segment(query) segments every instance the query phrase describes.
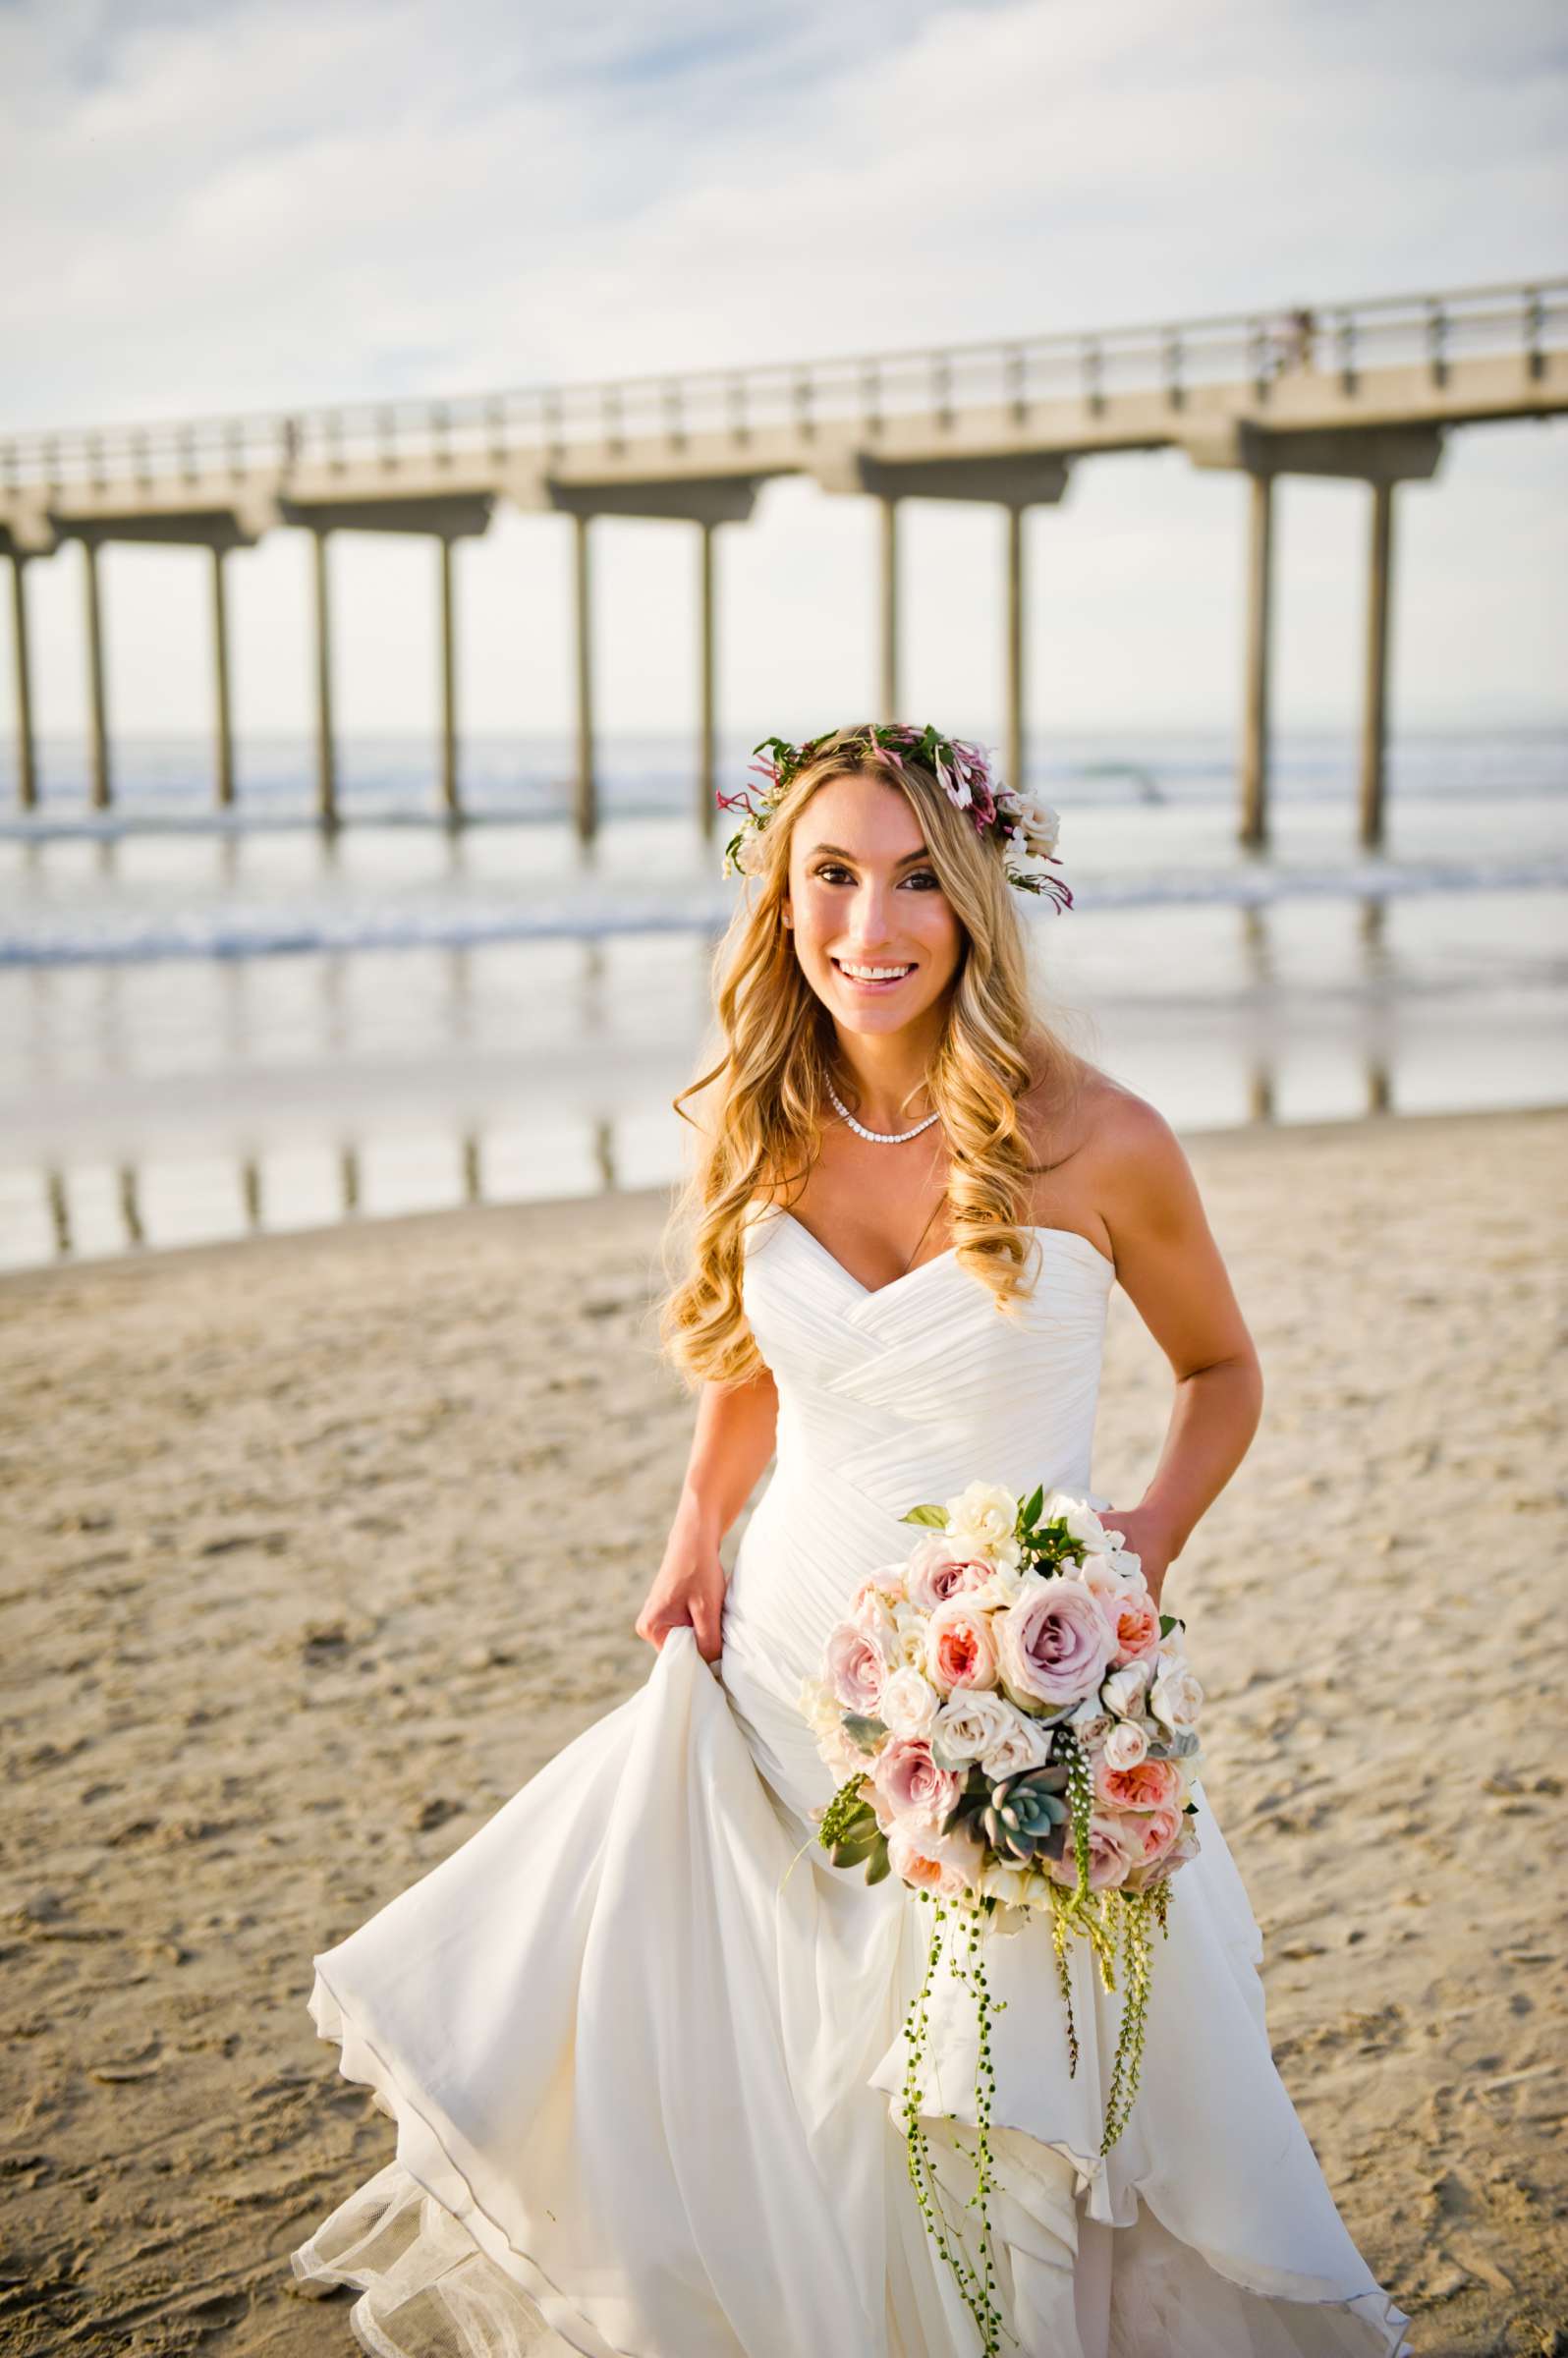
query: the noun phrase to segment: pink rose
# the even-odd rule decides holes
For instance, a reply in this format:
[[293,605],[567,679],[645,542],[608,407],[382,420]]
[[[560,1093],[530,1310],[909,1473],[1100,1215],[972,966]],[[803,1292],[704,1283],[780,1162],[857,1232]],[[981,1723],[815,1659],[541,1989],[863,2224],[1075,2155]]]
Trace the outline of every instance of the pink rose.
[[1115,1635],[1116,1649],[1112,1658],[1115,1667],[1122,1667],[1134,1660],[1152,1660],[1157,1656],[1160,1643],[1159,1615],[1152,1603],[1129,1596],[1119,1599],[1102,1599],[1101,1603]]
[[827,1683],[841,1708],[868,1716],[876,1716],[889,1665],[872,1636],[852,1621],[836,1625],[825,1645],[823,1665]]
[[1176,1805],[1161,1805],[1153,1810],[1123,1816],[1118,1823],[1120,1838],[1133,1866],[1141,1867],[1152,1864],[1175,1844],[1182,1830],[1184,1812]]
[[930,1533],[917,1544],[904,1568],[907,1600],[926,1613],[964,1589],[978,1587],[993,1570],[988,1563],[976,1563],[955,1550],[945,1534]]
[[1081,1564],[1067,1574],[1086,1587],[1108,1607],[1131,1596],[1148,1596],[1142,1576],[1123,1569],[1120,1563],[1103,1554],[1089,1552]]
[[958,1900],[968,1888],[978,1888],[984,1862],[983,1846],[961,1832],[933,1833],[900,1820],[887,1835],[890,1870],[913,1888],[928,1890],[942,1900]]
[[1200,1852],[1201,1844],[1192,1821],[1183,1815],[1182,1830],[1175,1843],[1148,1866],[1130,1868],[1125,1886],[1133,1890],[1145,1890],[1174,1874],[1178,1868]]
[[1111,1627],[1095,1598],[1077,1581],[1058,1576],[1029,1582],[1016,1602],[995,1616],[1000,1674],[1007,1693],[1021,1708],[1038,1711],[1076,1703],[1092,1693],[1104,1674],[1115,1643]]
[[1169,1808],[1180,1801],[1182,1792],[1179,1765],[1168,1759],[1147,1759],[1127,1768],[1114,1768],[1102,1755],[1093,1763],[1092,1783],[1095,1797],[1113,1809],[1143,1813]]
[[881,1608],[888,1608],[905,1598],[902,1568],[894,1566],[871,1572],[861,1581],[851,1598],[848,1618],[859,1622],[868,1611],[875,1617]]
[[934,1762],[928,1741],[893,1738],[877,1757],[871,1774],[872,1784],[888,1815],[877,1809],[878,1822],[886,1827],[890,1822],[909,1822],[927,1832],[937,1831],[958,1803],[962,1781],[956,1773],[940,1768]]
[[[1132,1862],[1121,1838],[1118,1824],[1112,1816],[1095,1809],[1091,1816],[1089,1829],[1089,1882],[1092,1889],[1118,1886],[1124,1881]],[[1060,1858],[1042,1862],[1055,1881],[1071,1887],[1077,1883],[1077,1861],[1070,1829]]]
[[926,1667],[932,1684],[945,1695],[958,1688],[988,1689],[996,1686],[997,1653],[989,1616],[983,1609],[972,1606],[961,1593],[933,1609],[925,1632]]

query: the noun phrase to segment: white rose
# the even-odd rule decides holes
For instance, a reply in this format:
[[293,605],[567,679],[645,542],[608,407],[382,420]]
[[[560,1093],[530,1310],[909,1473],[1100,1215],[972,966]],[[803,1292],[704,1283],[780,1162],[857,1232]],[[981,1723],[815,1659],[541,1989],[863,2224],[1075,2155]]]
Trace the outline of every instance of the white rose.
[[987,1610],[1003,1609],[1016,1601],[1026,1576],[1015,1563],[1010,1565],[995,1565],[985,1580],[978,1586],[961,1592],[965,1603]]
[[1144,1691],[1149,1676],[1150,1666],[1147,1660],[1136,1659],[1106,1676],[1098,1693],[1104,1706],[1122,1718],[1132,1718],[1141,1712],[1144,1703]]
[[1137,1766],[1148,1757],[1148,1741],[1144,1725],[1123,1719],[1111,1727],[1104,1740],[1103,1757],[1109,1768],[1118,1771],[1129,1769]]
[[893,1666],[920,1666],[924,1660],[926,1614],[911,1603],[899,1603],[893,1607],[893,1630],[890,1660]]
[[1060,838],[1060,815],[1054,809],[1032,796],[1023,796],[1020,815],[1022,826],[1036,854],[1043,858],[1054,853]]
[[1020,1715],[995,1689],[960,1690],[940,1706],[929,1736],[934,1751],[940,1752],[942,1766],[961,1767],[980,1759],[1000,1741]]
[[1040,1523],[1059,1521],[1065,1525],[1071,1536],[1093,1554],[1108,1554],[1111,1550],[1111,1539],[1093,1509],[1083,1496],[1057,1490],[1052,1492],[1042,1508]]
[[994,1781],[1000,1781],[1045,1764],[1048,1753],[1050,1730],[1007,1705],[1013,1722],[982,1755],[980,1764],[984,1773]]
[[1020,1911],[1027,1910],[1034,1892],[1039,1888],[1039,1880],[1030,1867],[1005,1865],[995,1858],[988,1858],[980,1874],[979,1888],[982,1896],[989,1896],[1001,1904],[989,1921],[991,1931],[1004,1934],[1023,1928],[1026,1918]]
[[1167,1662],[1154,1680],[1149,1697],[1150,1709],[1157,1717],[1173,1730],[1191,1728],[1198,1718],[1204,1699],[1204,1691],[1196,1676],[1184,1661]]
[[855,1742],[844,1727],[842,1711],[831,1691],[816,1679],[805,1679],[799,1693],[800,1708],[811,1728],[822,1760],[841,1784],[858,1769],[868,1773],[873,1757]]
[[841,1785],[856,1773],[869,1774],[873,1764],[872,1756],[862,1749],[839,1723],[835,1728],[817,1734],[818,1755]]
[[919,1669],[907,1663],[891,1673],[884,1686],[878,1714],[893,1737],[919,1739],[928,1736],[939,1711],[942,1699]]
[[1014,1494],[998,1486],[976,1482],[946,1503],[947,1539],[955,1553],[963,1557],[981,1557],[996,1565],[1014,1568],[1021,1554],[1015,1533],[1018,1503]]

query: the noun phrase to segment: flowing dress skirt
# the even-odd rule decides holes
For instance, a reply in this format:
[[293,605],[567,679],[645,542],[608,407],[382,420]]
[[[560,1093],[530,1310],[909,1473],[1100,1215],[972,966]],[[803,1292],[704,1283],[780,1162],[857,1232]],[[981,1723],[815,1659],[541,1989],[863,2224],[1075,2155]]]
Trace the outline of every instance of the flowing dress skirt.
[[[396,2154],[292,2255],[301,2291],[360,2287],[350,2322],[364,2349],[395,2358],[972,2358],[980,2338],[925,2230],[906,2169],[903,2012],[923,1974],[929,1911],[896,1885],[835,1871],[810,1842],[825,1774],[763,1645],[748,1647],[741,1620],[717,1677],[685,1628],[670,1634],[644,1688],[584,1732],[453,1854],[315,1963],[310,2007],[319,2034],[396,2124]],[[1207,1805],[1201,1852],[1176,1879],[1167,1939],[1157,1942],[1142,2086],[1129,2127],[1104,2161],[1097,2152],[1121,2003],[1075,1945],[1074,2001],[1082,2053],[1070,2077],[1054,1958],[1043,1923],[987,1944],[995,1994],[992,2218],[1000,2303],[1026,2358],[1398,2358],[1407,2320],[1372,2280],[1344,2228],[1268,2051],[1256,1919]],[[939,1976],[921,2089],[924,2124],[955,2220],[970,2190],[976,2045],[968,1993]]]

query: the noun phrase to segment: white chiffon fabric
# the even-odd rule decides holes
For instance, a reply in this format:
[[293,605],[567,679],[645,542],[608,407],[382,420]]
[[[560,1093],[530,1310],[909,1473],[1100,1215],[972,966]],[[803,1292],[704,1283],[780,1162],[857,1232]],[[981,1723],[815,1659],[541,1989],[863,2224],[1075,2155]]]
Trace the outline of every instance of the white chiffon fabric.
[[[715,1671],[685,1628],[668,1636],[643,1688],[584,1732],[445,1861],[314,1963],[310,2014],[341,2066],[396,2122],[396,2153],[291,2255],[299,2290],[360,2289],[349,2323],[377,2358],[975,2358],[980,2336],[925,2230],[908,2175],[902,2124],[903,2013],[923,1972],[930,1913],[895,1884],[834,1870],[814,1843],[811,1814],[833,1790],[797,1700],[858,1580],[908,1551],[904,1510],[979,1480],[1087,1491],[1111,1263],[1078,1232],[1038,1228],[1035,1294],[1013,1319],[947,1254],[867,1290],[791,1214],[767,1209],[748,1225],[745,1308],[780,1393],[776,1466],[737,1549]],[[1000,2303],[1023,2358],[1406,2358],[1408,2319],[1373,2280],[1345,2228],[1269,2053],[1255,1915],[1200,1784],[1200,1850],[1173,1884],[1168,1937],[1157,1941],[1141,2087],[1129,2126],[1105,2160],[1097,2152],[1121,2007],[1079,1949],[1072,1964],[1080,2061],[1073,2077],[1047,1925],[992,1940],[995,2194],[990,2198]],[[951,2218],[970,2222],[976,2037],[969,1993],[945,1974],[935,1982],[920,2103]]]

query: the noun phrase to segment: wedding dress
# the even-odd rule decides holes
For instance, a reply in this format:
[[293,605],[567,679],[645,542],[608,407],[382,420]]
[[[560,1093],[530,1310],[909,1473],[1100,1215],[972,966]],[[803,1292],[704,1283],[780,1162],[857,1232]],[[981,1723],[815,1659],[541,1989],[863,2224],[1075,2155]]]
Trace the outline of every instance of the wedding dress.
[[[349,2319],[364,2349],[387,2358],[973,2358],[980,2336],[924,2228],[906,2168],[902,2015],[923,1971],[930,1912],[898,1884],[830,1866],[809,1817],[833,1790],[797,1699],[861,1576],[908,1552],[907,1507],[952,1495],[973,1480],[1087,1492],[1111,1263],[1081,1233],[1039,1227],[1036,1292],[1015,1320],[946,1253],[869,1291],[791,1214],[766,1208],[748,1223],[744,1304],[779,1394],[776,1466],[736,1550],[716,1673],[685,1627],[668,1635],[642,1688],[579,1736],[456,1851],[315,1963],[309,2011],[340,2065],[396,2121],[396,2154],[291,2256],[299,2290],[362,2287]],[[1071,1950],[1080,2062],[1070,2077],[1061,1993],[1046,1921],[986,1943],[992,1990],[1007,2005],[992,2027],[993,2226],[1000,2304],[1024,2358],[1403,2358],[1407,2318],[1372,2279],[1342,2221],[1269,2053],[1255,1915],[1200,1784],[1200,1852],[1174,1879],[1167,1938],[1156,1938],[1142,2083],[1129,2126],[1104,2160],[1098,2153],[1121,1996],[1104,1993],[1083,1942]],[[921,2087],[924,2124],[954,2218],[967,2218],[976,2040],[967,1993],[947,1979],[934,1990]]]

